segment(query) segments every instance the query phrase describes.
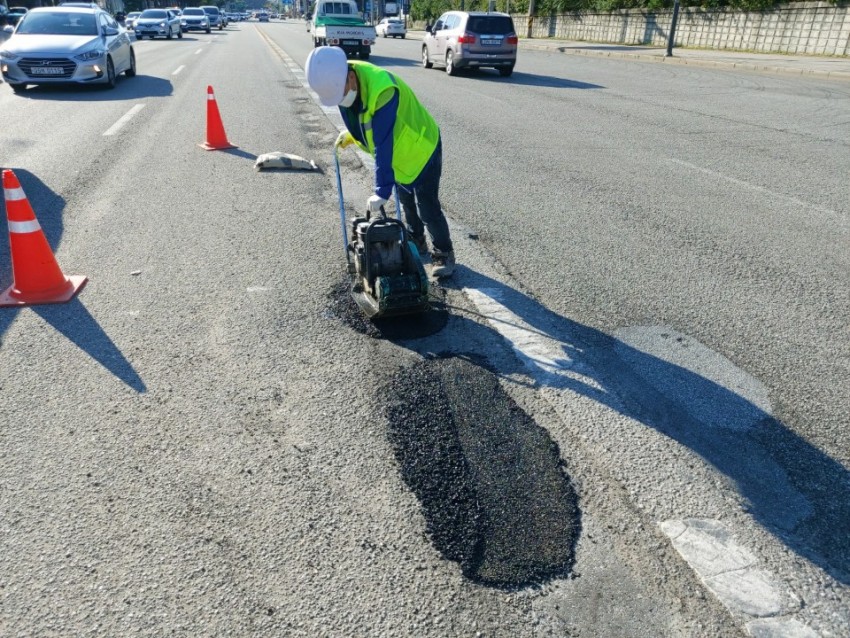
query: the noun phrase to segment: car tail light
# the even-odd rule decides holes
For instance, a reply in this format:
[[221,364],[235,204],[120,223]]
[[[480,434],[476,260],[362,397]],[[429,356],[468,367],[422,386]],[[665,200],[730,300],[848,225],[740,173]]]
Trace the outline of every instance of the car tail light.
[[518,36],[514,35],[509,35],[506,40],[508,45],[518,45]]
[[458,37],[458,44],[475,44],[475,35],[468,33],[464,33],[462,36]]

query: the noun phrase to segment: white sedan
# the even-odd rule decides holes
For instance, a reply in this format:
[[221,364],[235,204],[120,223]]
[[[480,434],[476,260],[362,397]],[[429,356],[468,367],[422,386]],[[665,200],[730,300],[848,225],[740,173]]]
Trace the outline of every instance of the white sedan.
[[403,21],[399,18],[384,18],[375,26],[376,34],[385,38],[388,37],[395,37],[406,38],[406,29]]

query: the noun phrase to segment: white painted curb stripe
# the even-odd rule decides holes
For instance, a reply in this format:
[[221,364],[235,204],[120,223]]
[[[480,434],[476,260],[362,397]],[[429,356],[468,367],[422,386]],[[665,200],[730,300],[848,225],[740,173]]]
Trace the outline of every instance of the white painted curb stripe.
[[10,233],[15,233],[22,234],[35,232],[42,230],[37,220],[26,221],[22,222],[9,220],[8,223]]
[[19,187],[19,188],[8,189],[4,189],[5,201],[18,201],[26,199],[23,189]]
[[110,136],[115,134],[123,128],[138,112],[144,108],[145,104],[138,104],[133,107],[111,127],[102,134],[105,136]]

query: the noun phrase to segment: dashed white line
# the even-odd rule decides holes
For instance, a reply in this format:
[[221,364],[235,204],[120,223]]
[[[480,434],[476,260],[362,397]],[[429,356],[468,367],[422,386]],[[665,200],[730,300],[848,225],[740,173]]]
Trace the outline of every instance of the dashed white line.
[[784,200],[796,206],[807,208],[832,216],[838,216],[836,211],[780,193],[758,185],[754,184],[693,164],[689,162],[669,157],[668,161],[679,165],[684,166],[710,176],[724,180],[741,187],[747,188],[774,198]]
[[181,65],[174,71],[173,71],[172,75],[176,76],[177,75],[185,68],[185,65]]
[[144,108],[145,104],[138,104],[133,107],[107,130],[102,134],[105,136],[109,136],[114,135],[124,127],[140,110]]
[[201,48],[195,51],[195,55],[201,54],[200,53],[204,50]]

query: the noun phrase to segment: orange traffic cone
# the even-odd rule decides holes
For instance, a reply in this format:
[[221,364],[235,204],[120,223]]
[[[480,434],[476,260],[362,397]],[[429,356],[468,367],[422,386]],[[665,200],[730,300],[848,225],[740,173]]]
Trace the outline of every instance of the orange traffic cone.
[[9,241],[12,259],[13,285],[0,294],[0,306],[18,306],[67,302],[82,288],[87,280],[85,276],[65,277],[59,267],[24,192],[12,170],[3,170],[2,176],[9,230]]
[[231,148],[236,148],[227,139],[212,87],[208,85],[207,92],[207,126],[206,139],[205,143],[198,145],[207,150],[219,150]]

